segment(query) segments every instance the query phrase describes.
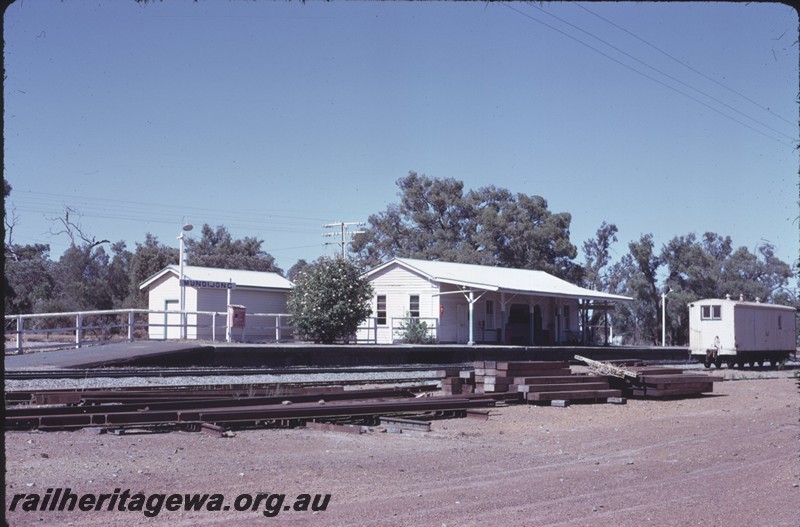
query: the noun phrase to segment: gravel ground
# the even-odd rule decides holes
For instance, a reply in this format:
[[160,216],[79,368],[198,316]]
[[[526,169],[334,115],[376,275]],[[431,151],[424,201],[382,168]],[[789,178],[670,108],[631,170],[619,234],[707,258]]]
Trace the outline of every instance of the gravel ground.
[[[712,396],[673,400],[629,400],[627,405],[574,405],[567,408],[512,406],[493,409],[489,420],[457,419],[434,421],[432,432],[348,434],[297,429],[239,431],[231,439],[185,432],[100,435],[88,429],[74,432],[6,432],[6,513],[10,525],[134,526],[143,525],[444,526],[508,525],[513,526],[800,526],[800,436],[797,381],[786,372],[783,378],[716,383]],[[153,519],[133,511],[29,512],[8,510],[14,493],[41,493],[55,487],[70,487],[74,493],[113,493],[115,489],[147,493],[220,493],[230,506],[241,493],[286,493],[285,506],[301,494],[331,494],[326,511],[280,511],[276,517],[265,517],[263,504],[256,512],[220,511],[162,511]]]

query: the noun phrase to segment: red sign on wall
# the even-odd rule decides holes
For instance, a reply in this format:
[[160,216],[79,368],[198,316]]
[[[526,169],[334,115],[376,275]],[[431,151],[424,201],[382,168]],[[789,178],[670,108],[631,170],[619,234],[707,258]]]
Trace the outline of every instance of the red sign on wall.
[[246,307],[239,305],[228,305],[228,324],[230,328],[245,328],[246,311]]

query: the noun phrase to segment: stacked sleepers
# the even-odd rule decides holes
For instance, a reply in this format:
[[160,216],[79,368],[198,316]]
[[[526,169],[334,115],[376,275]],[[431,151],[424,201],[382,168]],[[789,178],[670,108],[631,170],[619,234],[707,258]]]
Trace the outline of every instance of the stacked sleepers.
[[482,369],[479,362],[475,365],[476,392],[481,390],[485,393],[496,391],[522,392],[526,401],[533,404],[557,400],[590,402],[605,401],[610,397],[621,397],[621,390],[610,388],[607,377],[592,375],[572,375],[568,362],[558,361],[535,361],[501,362],[484,361]]
[[449,369],[443,370],[439,370],[436,375],[442,379],[442,390],[445,395],[455,395],[475,393],[475,372],[471,370]]
[[[476,392],[508,392],[510,386],[522,383],[521,379],[531,377],[554,376],[568,376],[572,373],[567,362],[557,361],[518,361],[514,362],[492,361],[476,361],[475,366],[475,372]],[[518,391],[515,386],[511,391]],[[519,379],[521,383],[515,382]]]
[[714,382],[723,381],[722,377],[714,376],[703,373],[691,373],[675,368],[653,367],[632,367],[631,369],[639,374],[636,380],[626,379],[628,385],[627,390],[631,396],[659,398],[696,395],[713,392]]

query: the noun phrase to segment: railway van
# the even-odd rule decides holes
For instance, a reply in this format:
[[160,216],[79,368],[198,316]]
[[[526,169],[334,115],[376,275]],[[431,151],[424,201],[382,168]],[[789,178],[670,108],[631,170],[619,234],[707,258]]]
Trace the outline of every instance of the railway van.
[[789,358],[790,354],[796,354],[796,311],[795,307],[729,299],[705,299],[689,303],[690,347],[692,357],[704,363],[707,368],[713,363],[719,368],[724,362],[729,367],[738,366],[743,367],[747,364],[763,366],[764,362],[768,361],[774,366],[780,364]]

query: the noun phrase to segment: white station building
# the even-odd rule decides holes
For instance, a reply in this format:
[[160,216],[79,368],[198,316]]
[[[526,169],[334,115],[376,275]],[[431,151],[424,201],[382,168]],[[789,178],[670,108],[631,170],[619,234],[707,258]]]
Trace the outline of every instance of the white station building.
[[439,343],[531,345],[547,345],[579,342],[583,339],[579,328],[587,326],[585,317],[583,326],[578,322],[589,310],[606,309],[615,302],[631,302],[633,298],[585,289],[541,271],[516,269],[401,258],[395,258],[365,273],[374,288],[373,315],[369,329],[359,330],[359,341],[375,341],[380,344],[399,341],[398,328],[412,317],[435,328],[435,336]]
[[[288,295],[294,285],[278,273],[188,266],[184,266],[185,311],[190,313],[186,316],[185,339],[225,340],[226,336],[228,305],[234,305],[247,314],[245,327],[234,331],[236,340],[260,341],[280,340],[282,335],[280,327],[284,324]],[[179,265],[169,265],[140,284],[140,289],[148,291],[148,310],[167,313],[150,313],[149,318],[149,338],[154,339],[180,339],[184,330],[180,315],[181,282]]]

